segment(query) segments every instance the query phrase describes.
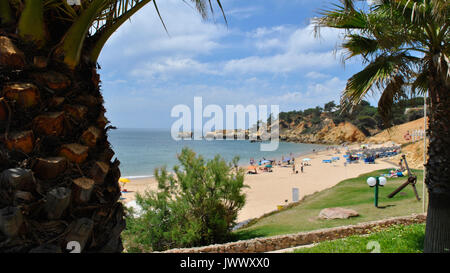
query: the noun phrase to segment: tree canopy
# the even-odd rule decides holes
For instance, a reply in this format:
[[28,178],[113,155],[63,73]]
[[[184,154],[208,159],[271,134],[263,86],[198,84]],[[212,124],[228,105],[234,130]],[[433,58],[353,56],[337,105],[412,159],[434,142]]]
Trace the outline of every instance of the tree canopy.
[[347,0],[342,0],[340,5],[336,5],[331,9],[323,10],[320,17],[315,20],[316,29],[318,34],[321,27],[328,27],[346,30],[346,35],[342,47],[345,51],[345,59],[360,57],[367,65],[363,70],[353,75],[348,81],[342,96],[342,105],[346,107],[357,105],[367,94],[379,91],[381,95],[378,106],[384,121],[388,123],[392,119],[391,110],[394,103],[407,96],[421,95],[427,91],[430,83],[430,77],[440,80],[448,90],[450,83],[449,57],[450,53],[449,16],[450,6],[446,0],[378,0],[366,8],[358,7],[357,1]]

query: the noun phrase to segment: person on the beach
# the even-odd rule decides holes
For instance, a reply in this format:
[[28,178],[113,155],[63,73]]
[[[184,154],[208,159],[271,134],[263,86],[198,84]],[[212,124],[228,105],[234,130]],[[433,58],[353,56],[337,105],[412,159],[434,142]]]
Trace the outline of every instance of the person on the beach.
[[411,140],[411,136],[409,130],[408,130],[404,136],[404,139],[408,141]]
[[399,166],[399,170],[401,171],[404,171],[405,169],[402,163],[403,163],[403,159],[400,159],[399,164],[398,162]]
[[303,163],[301,163],[301,173],[303,173]]
[[295,170],[295,164],[291,165],[293,166],[292,168],[294,175],[296,171]]

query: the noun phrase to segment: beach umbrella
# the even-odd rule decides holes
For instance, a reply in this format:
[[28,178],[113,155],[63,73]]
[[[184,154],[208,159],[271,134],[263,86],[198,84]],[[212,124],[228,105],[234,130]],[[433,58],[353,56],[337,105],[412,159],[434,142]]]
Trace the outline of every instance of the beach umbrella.
[[308,158],[304,158],[303,161],[310,161],[312,159]]
[[124,183],[128,183],[131,181],[127,178],[119,178],[119,182]]
[[272,162],[268,160],[264,160],[260,162],[262,163],[260,164],[270,163]]
[[271,168],[272,168],[272,165],[269,164],[264,167]]
[[126,183],[132,182],[127,178],[119,178],[119,182],[122,183],[123,183],[123,192],[127,192],[128,191],[124,188]]

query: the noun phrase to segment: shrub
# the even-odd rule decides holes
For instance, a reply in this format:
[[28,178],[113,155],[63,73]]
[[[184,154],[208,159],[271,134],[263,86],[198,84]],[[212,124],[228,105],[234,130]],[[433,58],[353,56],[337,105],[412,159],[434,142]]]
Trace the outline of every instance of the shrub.
[[370,128],[375,128],[377,124],[376,120],[369,116],[358,116],[355,122],[355,125],[359,127]]
[[155,176],[158,183],[158,189],[155,193],[149,191],[142,195],[137,194],[137,203],[142,207],[144,214],[136,219],[128,215],[127,228],[124,236],[129,239],[130,251],[138,251],[147,250],[160,251],[172,248],[192,247],[217,243],[221,243],[228,240],[236,220],[238,212],[245,204],[245,195],[241,192],[244,187],[244,170],[237,168],[237,157],[230,164],[217,155],[214,159],[206,161],[191,150],[184,148],[178,158],[181,166],[174,166],[174,174],[169,174],[165,168],[155,170]]
[[407,121],[413,121],[423,117],[424,115],[424,111],[420,109],[416,110],[412,110],[407,113]]

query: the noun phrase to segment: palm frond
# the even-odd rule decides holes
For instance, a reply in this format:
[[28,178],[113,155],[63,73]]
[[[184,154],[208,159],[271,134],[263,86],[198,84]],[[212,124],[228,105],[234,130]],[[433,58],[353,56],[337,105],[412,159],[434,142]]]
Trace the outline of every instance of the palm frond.
[[[111,25],[113,25],[120,21],[125,17],[129,18],[136,10],[146,4],[152,0],[104,0],[110,2],[101,13],[95,21],[91,30],[92,35]],[[209,15],[214,13],[213,5],[210,0],[189,0],[195,4],[196,9],[202,17],[203,19],[207,19]],[[155,0],[153,2],[155,9],[162,24],[167,32],[167,29],[161,15],[157,4]],[[225,22],[227,22],[223,7],[220,1],[221,0],[217,0],[217,4],[222,12]],[[186,2],[187,0],[182,0]]]
[[409,56],[402,54],[397,55],[382,55],[378,57],[361,71],[352,76],[348,81],[345,89],[342,95],[342,103],[346,109],[346,107],[356,105],[363,99],[372,88],[376,87],[379,89],[383,87],[387,81],[391,80],[396,75],[400,74],[407,75],[409,68],[406,63]]
[[[159,18],[161,21],[163,26],[168,34],[168,31],[155,0],[136,0],[120,1],[114,0],[114,5],[111,5],[106,9],[102,11],[102,16],[95,21],[93,33],[91,33],[94,44],[91,49],[90,56],[91,61],[96,62],[97,59],[102,49],[106,42],[117,29],[135,13],[148,3],[148,2],[153,1],[154,6]],[[208,16],[207,4],[211,5],[209,10],[213,11],[212,3],[208,0],[191,0],[197,4],[197,8],[203,18]],[[223,9],[220,0],[216,1],[223,13]]]
[[370,38],[355,34],[349,34],[351,35],[347,35],[347,39],[346,40],[342,45],[343,48],[347,50],[349,54],[348,58],[355,57],[353,56],[361,55],[366,59],[367,56],[375,53],[380,49],[379,44],[376,39],[370,39]]
[[354,1],[352,0],[341,0],[341,2],[346,10],[348,10],[353,11],[354,9]]
[[367,18],[364,12],[360,11],[353,10],[349,10],[344,6],[336,5],[332,5],[336,8],[328,10],[322,10],[320,13],[321,17],[313,19],[313,22],[316,27],[328,27],[342,29],[365,29],[367,25]]
[[392,120],[392,109],[395,102],[400,100],[404,93],[402,89],[405,84],[404,77],[400,75],[396,75],[390,79],[383,91],[378,103],[378,112],[383,121],[386,127],[390,127]]
[[58,15],[59,14],[58,18],[59,20],[70,21],[74,21],[78,14],[77,10],[73,7],[68,4],[67,1],[55,0],[45,0],[44,3],[44,10],[52,10],[57,11]]
[[346,87],[341,96],[341,104],[343,109],[356,105],[371,91],[381,91],[381,97],[379,103],[380,114],[385,122],[389,121],[392,105],[408,93],[412,96],[421,95],[433,86],[430,82],[430,75],[433,75],[433,81],[437,81],[445,88],[450,88],[450,0],[378,0],[367,9],[355,10],[352,1],[341,0],[341,5],[336,5],[332,8],[321,12],[321,17],[314,20],[316,37],[321,27],[328,27],[346,30],[346,39],[341,46],[347,51],[349,58],[356,56],[362,56],[369,64],[361,71],[352,76],[348,81]]
[[437,20],[441,22],[448,22],[450,13],[450,5],[448,1],[449,0],[431,0],[432,8],[432,13]]
[[411,93],[414,95],[421,95],[425,94],[428,90],[429,83],[428,80],[428,71],[422,71],[421,73],[417,75],[414,81],[411,85]]

